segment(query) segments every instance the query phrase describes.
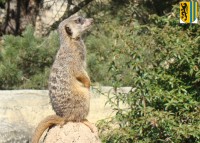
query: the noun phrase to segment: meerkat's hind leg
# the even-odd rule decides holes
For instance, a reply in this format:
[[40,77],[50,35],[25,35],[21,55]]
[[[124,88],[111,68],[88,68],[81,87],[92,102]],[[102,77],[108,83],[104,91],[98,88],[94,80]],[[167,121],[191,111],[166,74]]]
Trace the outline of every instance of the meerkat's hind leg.
[[90,128],[91,132],[94,133],[95,131],[94,127],[91,122],[90,122],[86,119],[85,119],[81,121],[82,123],[86,125],[86,126]]
[[62,127],[68,122],[70,121],[64,119],[63,121],[59,123],[60,128],[64,128]]

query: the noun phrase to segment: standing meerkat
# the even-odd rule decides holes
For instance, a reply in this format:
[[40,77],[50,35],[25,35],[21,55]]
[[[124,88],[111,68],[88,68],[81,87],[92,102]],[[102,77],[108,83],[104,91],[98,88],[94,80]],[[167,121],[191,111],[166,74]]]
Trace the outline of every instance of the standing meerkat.
[[88,30],[91,26],[93,22],[92,18],[87,19],[79,16],[73,16],[63,21],[59,25],[58,30],[60,38],[60,48],[57,53],[55,60],[52,67],[49,79],[49,93],[50,99],[53,109],[56,113],[56,115],[52,115],[47,117],[42,121],[39,124],[35,131],[34,135],[32,139],[32,143],[38,143],[41,136],[45,130],[51,126],[56,125],[63,125],[69,121],[77,122],[81,122],[90,128],[93,133],[93,130],[90,122],[86,120],[86,116],[87,116],[89,112],[90,100],[90,79],[86,71],[86,49],[83,41],[81,35]]

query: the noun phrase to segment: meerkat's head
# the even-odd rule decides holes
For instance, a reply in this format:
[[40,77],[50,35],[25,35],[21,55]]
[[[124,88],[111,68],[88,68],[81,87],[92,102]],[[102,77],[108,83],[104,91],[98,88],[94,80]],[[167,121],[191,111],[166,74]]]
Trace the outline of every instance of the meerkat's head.
[[[80,16],[73,16],[66,19],[59,24],[59,26],[58,31],[59,29],[60,34],[65,34],[65,35],[70,37],[74,39],[80,38],[82,34],[86,32],[91,26],[93,22],[93,19],[91,18],[84,18]],[[63,33],[64,32],[66,33]]]

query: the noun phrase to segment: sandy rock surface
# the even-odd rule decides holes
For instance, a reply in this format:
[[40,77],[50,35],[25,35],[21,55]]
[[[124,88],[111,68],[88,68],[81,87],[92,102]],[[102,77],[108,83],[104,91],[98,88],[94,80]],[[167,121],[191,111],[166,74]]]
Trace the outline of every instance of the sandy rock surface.
[[93,134],[91,131],[87,126],[82,123],[77,123],[69,122],[61,128],[58,126],[56,126],[50,129],[47,134],[45,138],[44,143],[101,143],[100,138],[99,140],[97,128],[93,125],[93,127],[95,130],[95,132]]

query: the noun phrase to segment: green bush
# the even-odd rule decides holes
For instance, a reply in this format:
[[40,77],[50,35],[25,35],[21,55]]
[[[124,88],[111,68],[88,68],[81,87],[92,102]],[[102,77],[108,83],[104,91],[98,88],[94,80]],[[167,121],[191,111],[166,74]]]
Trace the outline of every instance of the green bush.
[[[105,24],[98,26],[106,31],[98,30],[109,38],[104,40],[104,44],[100,46],[107,50],[107,54],[100,54],[109,57],[106,63],[108,73],[104,76],[112,85],[116,89],[121,86],[130,85],[134,90],[126,94],[119,94],[109,97],[108,102],[116,112],[116,115],[110,119],[101,121],[98,124],[103,142],[109,143],[113,142],[118,143],[130,143],[134,142],[155,143],[163,142],[186,143],[200,143],[200,88],[200,41],[199,34],[200,30],[197,25],[179,25],[178,8],[174,7],[173,11],[164,16],[157,16],[157,14],[149,15],[148,23],[142,25],[135,21],[123,21],[117,20],[116,24],[110,23],[109,19],[104,21]],[[99,51],[95,58],[100,58]],[[126,106],[122,108],[119,106],[121,103]],[[107,34],[105,31],[111,32]],[[127,19],[131,19],[129,16]]]
[[4,38],[4,42],[2,46],[0,64],[0,89],[11,89],[24,88],[43,89],[47,89],[47,82],[49,74],[49,69],[53,62],[56,51],[59,47],[59,43],[58,36],[55,32],[52,32],[48,38],[38,38],[33,35],[34,31],[33,27],[28,27],[21,36],[16,37],[11,35],[7,35],[2,38]]

